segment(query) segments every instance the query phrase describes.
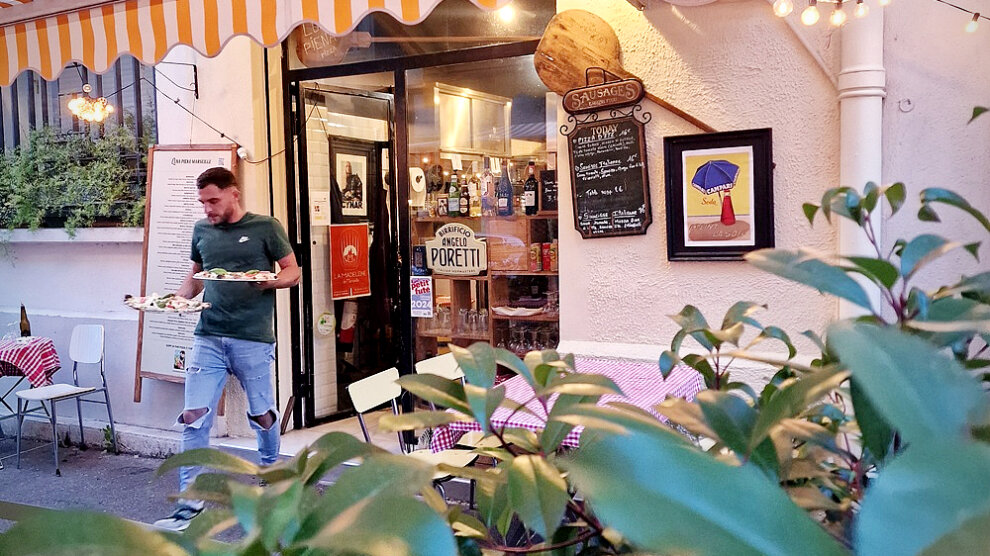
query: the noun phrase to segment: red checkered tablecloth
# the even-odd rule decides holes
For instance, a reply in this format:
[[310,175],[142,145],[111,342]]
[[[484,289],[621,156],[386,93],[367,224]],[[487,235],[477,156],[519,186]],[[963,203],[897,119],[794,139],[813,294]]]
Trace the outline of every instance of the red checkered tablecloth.
[[[697,372],[687,366],[677,366],[664,381],[656,362],[635,361],[585,357],[577,357],[575,363],[576,371],[581,373],[598,374],[611,378],[625,395],[604,395],[598,405],[619,401],[633,404],[649,412],[661,420],[666,420],[653,409],[668,397],[675,397],[692,400],[702,388],[703,380]],[[526,406],[533,414],[500,408],[493,413],[492,424],[496,427],[523,428],[536,432],[543,431],[547,414],[538,403],[532,402]],[[465,432],[482,429],[475,421],[458,421],[445,426],[435,428],[431,440],[431,448],[434,452],[452,448]],[[531,400],[533,391],[522,376],[516,376],[503,383],[507,398],[521,403]],[[563,446],[577,447],[583,427],[575,427],[562,442]]]
[[32,336],[4,340],[0,340],[0,376],[25,376],[33,387],[40,387],[52,384],[51,377],[60,367],[60,361],[52,339]]

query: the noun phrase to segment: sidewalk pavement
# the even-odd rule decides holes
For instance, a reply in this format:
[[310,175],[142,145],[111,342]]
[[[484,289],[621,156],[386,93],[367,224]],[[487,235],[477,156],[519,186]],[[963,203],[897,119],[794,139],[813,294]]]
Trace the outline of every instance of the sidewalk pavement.
[[[61,475],[56,477],[51,445],[32,440],[24,440],[24,447],[31,450],[22,454],[20,470],[16,468],[15,440],[9,437],[0,441],[0,454],[5,468],[0,471],[0,501],[11,502],[54,509],[83,509],[99,511],[146,523],[151,523],[169,514],[174,504],[166,498],[177,489],[177,473],[173,471],[161,477],[155,477],[155,471],[164,460],[130,454],[115,455],[93,447],[83,451],[76,447],[59,447]],[[7,530],[13,522],[0,520],[0,532]]]

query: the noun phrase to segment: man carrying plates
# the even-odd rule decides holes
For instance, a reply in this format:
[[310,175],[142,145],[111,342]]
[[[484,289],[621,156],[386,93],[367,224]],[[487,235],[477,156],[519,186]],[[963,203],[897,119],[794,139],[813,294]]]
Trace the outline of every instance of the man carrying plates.
[[[197,179],[198,196],[207,218],[197,222],[193,232],[191,251],[192,268],[176,295],[191,299],[204,290],[204,282],[192,277],[203,270],[219,268],[239,272],[251,270],[272,271],[276,262],[280,270],[272,281],[206,281],[204,300],[213,306],[201,314],[195,333],[195,342],[186,370],[184,410],[176,422],[182,429],[182,450],[207,447],[216,409],[229,373],[238,379],[247,394],[249,424],[256,431],[261,464],[270,465],[276,461],[279,450],[279,415],[273,389],[271,373],[275,339],[273,329],[275,289],[295,286],[299,282],[300,270],[284,229],[275,218],[249,213],[241,206],[239,185],[233,173],[222,167],[207,169]],[[154,525],[173,530],[184,530],[203,507],[202,501],[180,500],[179,507],[169,516]],[[180,492],[190,486],[200,470],[195,467],[182,467],[179,474]]]

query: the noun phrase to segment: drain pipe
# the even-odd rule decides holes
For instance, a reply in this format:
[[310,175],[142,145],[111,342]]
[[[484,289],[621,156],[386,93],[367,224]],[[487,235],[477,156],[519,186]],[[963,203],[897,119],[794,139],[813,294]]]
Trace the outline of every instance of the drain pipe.
[[[861,190],[869,180],[882,185],[882,152],[883,100],[885,96],[885,70],[883,64],[883,9],[875,8],[863,19],[852,19],[841,29],[841,67],[838,79],[838,96],[840,104],[840,184]],[[872,245],[857,224],[841,219],[838,228],[838,251],[845,255],[877,256]],[[844,300],[840,300],[838,318],[852,317],[864,314],[864,309]],[[867,290],[874,308],[879,312],[881,300],[879,290],[865,282],[861,282]],[[872,223],[882,247],[881,220],[878,215]]]

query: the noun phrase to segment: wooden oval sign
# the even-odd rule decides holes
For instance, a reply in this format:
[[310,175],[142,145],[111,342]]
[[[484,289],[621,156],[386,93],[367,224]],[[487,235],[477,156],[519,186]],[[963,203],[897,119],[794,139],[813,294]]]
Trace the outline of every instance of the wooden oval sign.
[[563,107],[569,113],[573,114],[582,113],[630,105],[638,103],[645,96],[645,89],[642,83],[636,79],[624,79],[570,90],[563,96]]

